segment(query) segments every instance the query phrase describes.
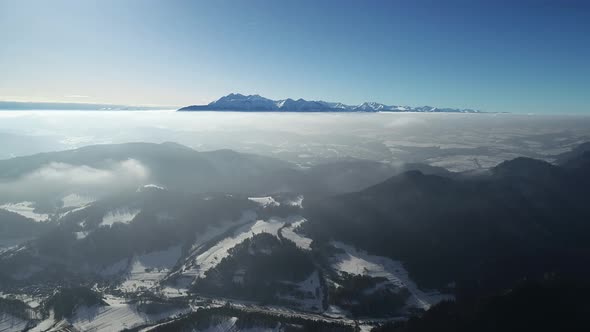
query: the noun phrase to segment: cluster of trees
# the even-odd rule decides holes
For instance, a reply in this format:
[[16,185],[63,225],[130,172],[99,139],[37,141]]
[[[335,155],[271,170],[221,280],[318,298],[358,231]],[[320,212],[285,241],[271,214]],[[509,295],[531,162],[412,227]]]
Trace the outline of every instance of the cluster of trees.
[[73,288],[65,288],[60,290],[44,303],[44,310],[46,313],[53,309],[55,317],[58,320],[71,317],[79,306],[90,306],[99,305],[104,306],[108,305],[103,299],[101,295],[91,289],[84,287],[77,287]]
[[[230,250],[229,255],[221,260],[216,267],[206,272],[205,278],[197,281],[192,291],[199,293],[249,299],[269,303],[275,303],[280,302],[280,293],[296,295],[296,288],[291,284],[302,281],[314,271],[314,266],[309,255],[296,247],[294,243],[287,241],[280,241],[276,236],[262,232],[246,240]],[[314,295],[301,294],[301,297]]]
[[330,302],[348,311],[355,317],[384,317],[400,314],[401,309],[405,306],[407,300],[410,294],[406,288],[396,288],[391,285],[382,285],[388,282],[386,278],[376,278],[364,275],[353,275],[345,273],[337,279],[338,287],[332,286],[329,287],[329,298]]
[[514,288],[502,294],[471,300],[460,300],[456,302],[443,302],[435,306],[420,317],[415,317],[405,322],[388,323],[374,329],[373,332],[428,332],[432,331],[449,332],[465,332],[478,331],[485,332],[504,331],[509,332],[534,331],[538,332],[569,331],[586,331],[590,325],[590,305],[587,300],[590,295],[590,288],[587,282],[576,282],[559,280],[524,281]]
[[203,330],[216,325],[225,320],[233,318],[237,319],[235,325],[240,330],[251,328],[273,328],[280,326],[283,331],[288,332],[299,332],[306,331],[313,332],[317,331],[330,332],[350,332],[355,331],[353,327],[341,323],[299,318],[301,317],[281,316],[256,312],[248,312],[227,306],[218,308],[202,309],[192,313],[181,319],[176,320],[170,323],[159,325],[153,329],[154,332],[185,331]]
[[46,223],[40,223],[24,217],[20,215],[0,208],[0,240],[4,240],[28,238],[33,238],[47,231],[51,227]]
[[37,313],[33,310],[25,303],[17,299],[4,298],[0,298],[0,313],[6,313],[12,316],[19,318],[23,320],[32,320],[37,318]]

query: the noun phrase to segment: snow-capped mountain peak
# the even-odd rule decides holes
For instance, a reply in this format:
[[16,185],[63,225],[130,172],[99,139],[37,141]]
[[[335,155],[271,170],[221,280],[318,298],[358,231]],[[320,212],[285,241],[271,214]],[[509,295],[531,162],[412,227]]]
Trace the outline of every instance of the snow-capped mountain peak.
[[195,105],[182,108],[179,111],[198,111],[202,110],[217,111],[241,111],[264,112],[274,111],[281,112],[449,112],[472,113],[478,113],[479,111],[467,109],[440,108],[428,106],[415,107],[405,106],[390,106],[375,102],[365,102],[356,106],[351,106],[338,102],[310,101],[300,98],[296,100],[290,98],[279,100],[274,100],[263,97],[257,94],[253,95],[245,95],[237,93],[232,93],[206,105]]

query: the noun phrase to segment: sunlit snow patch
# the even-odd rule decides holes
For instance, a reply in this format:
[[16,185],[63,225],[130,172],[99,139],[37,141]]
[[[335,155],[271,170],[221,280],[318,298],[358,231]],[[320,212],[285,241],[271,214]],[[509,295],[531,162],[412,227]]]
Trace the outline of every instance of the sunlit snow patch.
[[307,220],[302,217],[297,217],[297,220],[292,223],[281,230],[281,233],[283,237],[295,243],[298,248],[305,250],[311,250],[311,246],[312,240],[296,232],[296,229],[302,225]]
[[302,205],[304,198],[301,194],[294,199],[286,201],[285,204],[289,205],[290,206],[295,206],[301,208],[302,208]]
[[176,315],[186,313],[188,309],[169,310],[155,314],[149,314],[139,311],[136,305],[122,302],[115,302],[109,301],[109,306],[78,307],[74,316],[71,320],[71,324],[79,331],[120,331],[151,323]]
[[27,331],[31,332],[46,332],[55,331],[59,328],[55,321],[54,312],[55,311],[51,310],[49,311],[49,315],[47,318],[40,322],[34,327],[30,330]]
[[131,221],[139,214],[140,210],[136,209],[120,209],[108,212],[103,218],[103,220],[99,226],[112,225],[115,223],[128,223]]
[[200,277],[204,277],[206,272],[217,265],[220,261],[228,255],[228,251],[245,240],[252,237],[257,234],[264,233],[268,233],[277,236],[278,230],[286,223],[283,221],[272,217],[269,221],[260,220],[249,223],[237,229],[232,236],[227,237],[220,241],[210,248],[196,257],[195,264],[195,268],[190,271],[185,271],[184,274],[192,274]]
[[419,308],[427,310],[433,305],[444,300],[450,300],[454,298],[452,295],[447,295],[436,292],[427,293],[420,290],[414,282],[409,278],[408,273],[403,266],[401,262],[392,260],[386,257],[370,255],[363,251],[357,250],[353,247],[339,242],[330,242],[335,247],[344,250],[345,252],[334,256],[332,265],[337,271],[344,272],[356,275],[367,275],[375,278],[380,277],[384,278],[396,286],[402,288],[407,288],[411,295],[407,305],[413,307]]
[[[24,293],[6,293],[0,292],[0,298],[7,299],[16,299],[23,302],[32,308],[36,308],[40,305],[43,300],[43,298]],[[1,328],[0,331],[4,331]]]
[[198,267],[196,267],[196,258],[202,250],[206,244],[222,236],[233,228],[245,225],[251,223],[256,220],[257,215],[254,211],[246,210],[237,221],[227,221],[217,224],[208,226],[204,231],[199,232],[196,236],[196,240],[191,247],[189,253],[186,257],[182,266],[178,271],[172,274],[179,274],[180,276],[173,285],[168,285],[162,289],[161,293],[167,297],[176,297],[186,295],[189,287],[195,276],[199,275]]
[[85,231],[81,231],[79,232],[75,232],[75,235],[77,240],[81,240],[85,238],[85,237],[90,233]]
[[141,192],[147,190],[153,189],[158,190],[166,190],[166,188],[165,187],[154,184],[147,184],[137,189],[137,192]]
[[34,212],[34,203],[32,202],[25,201],[23,202],[15,203],[11,203],[0,205],[0,209],[3,209],[15,213],[19,214],[25,217],[33,220],[38,222],[45,221],[49,219],[49,214],[41,214]]
[[205,244],[214,239],[222,235],[228,231],[233,227],[239,226],[256,220],[257,214],[253,211],[249,210],[244,212],[237,221],[226,221],[215,225],[211,225],[206,228],[204,232],[198,232],[196,241],[193,244],[191,248],[189,256],[193,255],[199,251]]
[[76,194],[71,194],[62,198],[63,206],[65,208],[70,208],[72,207],[77,208],[85,206],[95,201],[95,199],[87,196],[83,196]]
[[257,203],[261,206],[263,207],[280,206],[280,203],[276,201],[273,197],[267,196],[265,197],[250,197],[248,198],[249,200]]

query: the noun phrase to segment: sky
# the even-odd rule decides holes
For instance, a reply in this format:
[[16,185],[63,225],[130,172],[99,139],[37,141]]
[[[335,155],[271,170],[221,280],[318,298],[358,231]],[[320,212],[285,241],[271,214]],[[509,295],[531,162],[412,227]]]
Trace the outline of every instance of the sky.
[[0,100],[102,103],[175,106],[207,103],[229,93],[258,94],[272,99],[299,98],[359,104],[368,101],[397,105],[473,108],[491,112],[570,113],[590,112],[590,2],[569,0],[473,1],[427,1],[269,0],[201,1],[193,0],[104,0],[64,1],[0,0]]

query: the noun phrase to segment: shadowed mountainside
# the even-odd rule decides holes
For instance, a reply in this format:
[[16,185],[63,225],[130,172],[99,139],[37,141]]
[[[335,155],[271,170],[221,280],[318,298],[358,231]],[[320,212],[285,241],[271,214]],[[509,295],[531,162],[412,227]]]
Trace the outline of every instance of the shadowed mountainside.
[[450,284],[456,285],[458,293],[472,294],[496,290],[511,285],[517,280],[556,272],[571,275],[590,276],[588,265],[579,263],[590,259],[590,209],[586,198],[590,193],[589,166],[587,154],[582,154],[561,166],[527,158],[519,158],[501,163],[487,173],[475,176],[445,177],[424,174],[418,171],[410,171],[358,192],[340,195],[307,204],[308,231],[316,239],[333,239],[353,244],[372,253],[402,260],[419,283],[429,287],[440,288]]

